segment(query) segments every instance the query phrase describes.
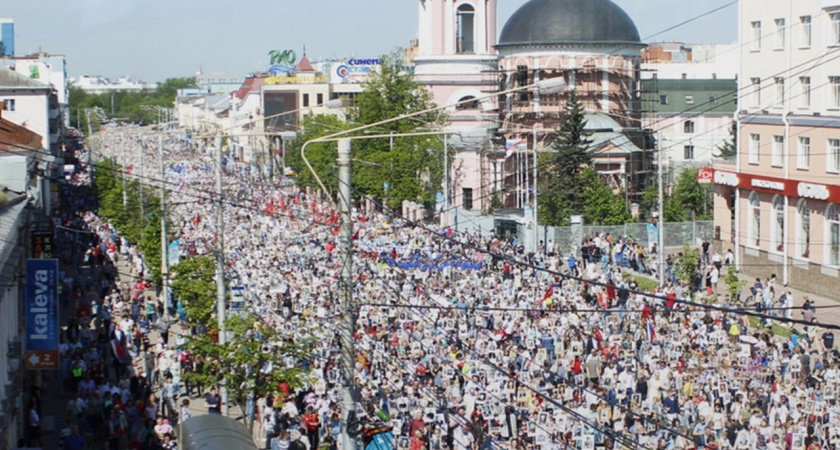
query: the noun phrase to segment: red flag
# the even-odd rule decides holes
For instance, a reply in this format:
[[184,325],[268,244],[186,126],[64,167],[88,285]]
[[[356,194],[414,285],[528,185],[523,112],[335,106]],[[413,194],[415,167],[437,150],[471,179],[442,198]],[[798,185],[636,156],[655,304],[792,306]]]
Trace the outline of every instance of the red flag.
[[543,297],[543,300],[545,300],[553,296],[554,290],[554,286],[553,283],[545,293]]
[[299,195],[295,195],[294,200],[295,201],[293,201],[295,205],[299,205],[300,203],[300,197]]
[[358,240],[359,236],[359,230],[356,230],[352,237],[353,240]]
[[283,196],[281,196],[279,202],[280,200],[280,209],[284,210],[286,207],[286,205],[285,200]]
[[265,208],[266,213],[271,214],[275,211],[275,208],[273,200],[270,200],[268,204],[266,206],[266,210]]
[[198,226],[201,222],[202,219],[200,214],[197,214],[195,218],[193,220],[193,224],[196,226]]
[[359,221],[362,223],[366,223],[367,220],[366,220],[365,216],[361,215],[359,215]]
[[340,231],[340,227],[337,227],[333,228],[332,233],[331,231],[332,236],[336,236]]
[[317,203],[314,201],[312,201],[311,206],[311,210],[313,215],[317,215],[319,213]]

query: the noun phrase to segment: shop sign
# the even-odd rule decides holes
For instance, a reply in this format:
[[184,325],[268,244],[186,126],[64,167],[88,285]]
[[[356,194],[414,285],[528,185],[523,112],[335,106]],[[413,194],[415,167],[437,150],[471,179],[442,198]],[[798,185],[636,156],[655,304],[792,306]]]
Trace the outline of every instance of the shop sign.
[[32,259],[49,259],[53,258],[53,233],[51,230],[41,229],[37,229],[32,232]]
[[775,181],[764,179],[753,178],[751,181],[751,187],[761,189],[783,192],[785,189],[785,183],[781,181]]
[[58,310],[58,260],[30,259],[26,264],[25,314],[26,320],[25,344],[26,352],[24,358],[27,370],[57,370],[59,365]]
[[777,194],[782,194],[787,196],[833,202],[840,202],[840,186],[797,181],[778,178],[762,177],[744,173],[739,174],[717,170],[714,173],[714,184]]
[[715,184],[723,185],[728,186],[735,187],[739,186],[739,178],[737,174],[729,172],[719,171],[714,171],[714,178]]
[[714,173],[714,168],[699,168],[697,173],[698,179],[698,183],[703,184],[710,184],[712,181]]
[[829,200],[830,194],[828,187],[824,185],[801,182],[797,186],[797,194],[801,197],[819,200]]
[[330,80],[326,77],[268,77],[264,79],[266,84],[301,84],[324,83]]

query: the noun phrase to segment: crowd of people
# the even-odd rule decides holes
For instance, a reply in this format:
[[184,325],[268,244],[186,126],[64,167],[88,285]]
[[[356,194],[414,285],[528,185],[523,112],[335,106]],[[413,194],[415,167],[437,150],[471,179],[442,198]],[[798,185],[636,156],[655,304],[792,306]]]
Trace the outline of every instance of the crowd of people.
[[[526,254],[522,248],[485,230],[457,233],[408,222],[394,212],[353,209],[354,299],[358,304],[355,381],[365,408],[364,419],[385,421],[396,448],[425,449],[543,448],[758,449],[828,449],[840,444],[839,353],[830,329],[822,329],[809,306],[808,325],[789,323],[790,336],[754,326],[742,310],[730,309],[730,299],[672,279],[655,292],[643,293],[621,268],[645,266],[643,251],[631,250],[633,264],[624,259],[629,247],[622,238],[599,234],[574,247],[549,246],[546,253]],[[328,199],[288,184],[267,182],[258,171],[229,160],[225,166],[224,246],[229,284],[243,287],[247,306],[272,326],[301,338],[332,331],[339,315],[337,296],[339,273],[338,215]],[[307,386],[256,401],[255,410],[265,449],[337,448],[341,431],[335,339],[319,339],[313,352],[319,355]],[[167,183],[172,186],[170,215],[186,256],[214,252],[213,200],[214,165],[198,152],[180,162],[168,156]],[[128,429],[158,418],[154,401],[141,386],[154,386],[154,379],[138,381],[153,367],[147,364],[113,364],[113,369],[92,369],[91,378],[103,379],[90,392],[95,397],[104,383],[114,402],[140,399],[146,406],[133,418],[117,413]],[[91,296],[83,285],[77,289],[80,305],[102,298],[92,330],[143,330],[143,313],[132,319],[133,303],[120,301],[122,294],[111,281],[96,284]],[[184,394],[177,377],[183,363],[164,344],[150,347],[169,364],[171,393]],[[101,339],[120,342],[119,337],[98,331],[73,359],[87,365],[87,348],[97,352]],[[136,150],[107,154],[126,166],[148,156]],[[108,225],[78,216],[107,243]],[[117,420],[103,414],[101,421],[83,421],[84,426],[112,426]],[[762,283],[762,291],[783,289],[770,279]],[[125,342],[128,356],[143,349]],[[785,304],[794,305],[793,296],[786,292]],[[707,262],[720,272],[711,256]]]
[[[89,170],[78,162],[84,160],[83,154],[79,153],[67,160],[79,164],[68,185],[62,187],[60,209],[55,215],[56,255],[60,262],[60,301],[66,320],[61,326],[59,351],[61,358],[58,374],[67,420],[60,429],[60,448],[67,450],[82,450],[91,448],[159,450],[176,448],[175,424],[191,414],[186,400],[181,410],[174,410],[166,393],[177,391],[167,364],[178,357],[163,339],[151,340],[152,330],[164,328],[163,306],[145,293],[150,287],[144,280],[142,259],[133,245],[120,236],[117,231],[96,214],[96,199],[90,187]],[[55,401],[34,396],[29,417],[29,445],[40,445],[40,429],[33,426],[33,417],[39,420],[44,401]]]

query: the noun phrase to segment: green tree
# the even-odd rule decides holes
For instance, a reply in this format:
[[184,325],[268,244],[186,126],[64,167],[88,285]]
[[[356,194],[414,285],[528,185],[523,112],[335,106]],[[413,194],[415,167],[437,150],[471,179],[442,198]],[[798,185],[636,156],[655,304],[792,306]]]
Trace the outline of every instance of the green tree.
[[653,212],[658,211],[658,186],[655,179],[652,181],[645,189],[640,200],[639,205],[640,214],[639,219],[642,220],[653,219]]
[[718,151],[721,158],[731,158],[737,156],[737,149],[738,129],[737,124],[734,120],[730,126],[729,133],[730,131],[730,139],[726,141],[717,147]]
[[150,211],[159,210],[159,198],[148,188],[141,184],[140,180],[125,178],[125,169],[112,159],[107,159],[94,164],[94,187],[99,205],[99,214],[118,230],[121,235],[133,243],[138,243],[142,238],[149,219],[143,215],[143,210]]
[[587,166],[581,173],[581,183],[578,189],[583,201],[583,214],[585,223],[591,225],[619,225],[628,222],[630,218],[623,195],[614,193],[600,178],[593,168]]
[[488,213],[491,214],[495,211],[504,207],[502,200],[501,195],[498,189],[493,188],[491,192],[491,196],[489,209]]
[[[212,385],[223,384],[228,390],[231,399],[235,399],[247,421],[246,425],[253,429],[253,420],[245,414],[246,396],[261,397],[272,396],[281,383],[287,383],[292,389],[302,388],[309,379],[308,372],[304,368],[304,364],[314,358],[310,350],[316,346],[311,338],[286,339],[271,327],[264,326],[258,317],[248,314],[244,316],[232,316],[225,323],[227,332],[225,345],[218,344],[216,335],[212,333],[194,337],[187,342],[186,348],[194,354],[203,356],[205,363],[201,370],[182,374],[185,380],[207,386]],[[286,361],[288,357],[295,361],[294,367],[287,368]]]
[[[284,164],[297,173],[296,180],[299,186],[317,188],[317,184],[312,174],[305,165],[302,158],[301,151],[303,144],[313,139],[350,128],[348,124],[335,115],[308,115],[303,118],[301,132],[296,140],[287,144]],[[330,192],[335,192],[338,186],[336,177],[337,173],[335,169],[337,153],[337,142],[321,142],[309,144],[306,149],[306,155],[319,177]]]
[[546,167],[551,175],[542,182],[539,210],[540,217],[544,219],[546,224],[556,226],[569,224],[570,214],[584,213],[585,203],[579,188],[583,185],[585,169],[591,165],[592,157],[589,147],[591,143],[590,132],[585,130],[586,120],[582,105],[574,91],[572,91],[567,100],[566,112],[567,118],[561,125],[552,144],[552,152],[540,156],[540,167]]
[[673,267],[673,269],[678,279],[688,284],[693,287],[697,284],[695,282],[698,275],[700,256],[699,249],[684,245],[682,251],[677,257]]
[[[353,185],[363,194],[379,199],[387,199],[388,207],[399,208],[404,199],[432,206],[443,182],[443,146],[439,136],[416,136],[359,140],[353,141],[353,157],[362,164],[353,165]],[[431,93],[415,81],[413,75],[405,70],[403,60],[398,53],[382,56],[380,69],[365,81],[363,92],[356,97],[356,104],[350,115],[351,120],[359,124],[370,124],[433,108]],[[447,116],[442,112],[433,112],[406,120],[402,120],[383,125],[374,130],[379,134],[396,134],[416,132],[424,129],[439,130],[445,122]],[[386,195],[383,181],[390,182],[390,190]]]
[[733,304],[738,301],[740,297],[741,291],[747,283],[746,281],[740,279],[738,272],[735,266],[731,265],[727,267],[726,273],[721,276],[722,281],[726,284],[728,293],[730,294],[730,300]]
[[[106,112],[111,119],[137,123],[150,124],[156,122],[159,116],[154,108],[145,108],[149,106],[171,108],[175,100],[178,89],[187,87],[195,86],[195,78],[170,78],[157,85],[155,89],[148,89],[140,91],[120,91],[98,94],[91,94],[74,85],[69,85],[68,100],[70,107],[70,115],[71,123],[74,119],[81,131],[87,132],[88,128],[86,109],[97,107]],[[92,130],[96,132],[101,124],[98,117],[90,116]]]
[[143,230],[142,236],[139,242],[139,249],[144,258],[149,277],[158,286],[162,284],[161,264],[162,260],[161,225],[160,213],[158,210],[150,212],[147,224]]
[[205,324],[210,329],[218,329],[216,322],[212,320],[216,306],[215,264],[213,258],[207,255],[183,259],[171,268],[172,276],[171,285],[174,293],[182,303],[187,316],[188,324]]
[[711,189],[710,185],[700,184],[697,179],[697,169],[683,169],[679,174],[677,181],[672,193],[665,202],[665,221],[670,222],[679,222],[711,219],[713,212]]

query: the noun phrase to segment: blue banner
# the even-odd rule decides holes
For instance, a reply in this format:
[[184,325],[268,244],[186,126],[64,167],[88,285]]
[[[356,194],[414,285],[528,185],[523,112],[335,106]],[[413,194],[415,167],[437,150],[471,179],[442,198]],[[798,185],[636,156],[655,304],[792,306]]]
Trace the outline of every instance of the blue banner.
[[175,265],[180,262],[180,254],[181,252],[180,239],[176,239],[169,243],[168,250],[168,263],[170,267]]
[[28,259],[26,265],[25,316],[26,320],[26,345],[25,365],[28,370],[57,370],[59,365],[59,350],[58,271],[58,260]]

